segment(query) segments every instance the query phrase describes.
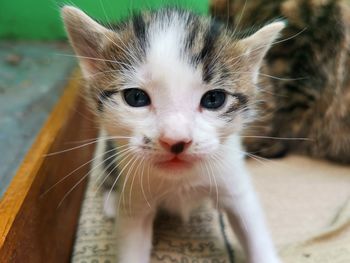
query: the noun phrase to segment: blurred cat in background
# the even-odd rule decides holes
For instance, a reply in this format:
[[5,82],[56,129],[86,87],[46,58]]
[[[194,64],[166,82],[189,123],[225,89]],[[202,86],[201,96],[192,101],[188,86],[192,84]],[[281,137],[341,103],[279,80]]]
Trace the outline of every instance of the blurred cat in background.
[[[211,8],[212,14],[230,25],[239,29],[257,28],[278,17],[286,19],[288,23],[282,34],[282,38],[269,51],[264,62],[258,82],[263,91],[259,93],[258,116],[245,133],[244,145],[249,152],[266,157],[277,157],[282,156],[289,152],[296,152],[319,158],[324,158],[342,163],[350,163],[350,79],[349,75],[350,65],[350,13],[347,1],[330,0],[213,0]],[[265,137],[275,137],[270,139]]]

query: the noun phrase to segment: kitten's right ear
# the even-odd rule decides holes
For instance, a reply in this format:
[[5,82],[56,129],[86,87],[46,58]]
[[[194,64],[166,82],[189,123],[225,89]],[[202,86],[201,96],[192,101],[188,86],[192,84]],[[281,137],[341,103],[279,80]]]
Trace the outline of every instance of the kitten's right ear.
[[92,19],[82,11],[80,9],[70,6],[64,6],[61,11],[61,13],[69,39],[75,51],[78,56],[83,73],[86,77],[89,75],[97,72],[102,58],[100,56],[102,50],[105,44],[113,38],[116,33],[104,27]]

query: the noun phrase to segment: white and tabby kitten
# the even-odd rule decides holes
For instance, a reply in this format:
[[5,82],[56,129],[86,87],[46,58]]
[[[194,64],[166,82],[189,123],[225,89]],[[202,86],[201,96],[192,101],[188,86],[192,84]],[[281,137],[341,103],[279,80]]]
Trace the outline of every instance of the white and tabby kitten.
[[[252,263],[275,263],[279,262],[248,175],[246,171],[240,144],[240,132],[245,123],[251,121],[257,90],[256,84],[259,68],[265,54],[284,26],[284,22],[275,22],[267,25],[252,35],[245,38],[238,38],[234,31],[210,18],[198,16],[189,12],[172,9],[163,9],[153,12],[144,12],[119,25],[104,27],[76,8],[67,6],[62,9],[64,22],[71,42],[79,58],[86,83],[86,95],[103,131],[101,139],[110,138],[107,149],[110,154],[105,154],[106,176],[114,178],[110,187],[116,188],[117,194],[105,199],[107,214],[117,210],[116,223],[118,238],[118,263],[149,263],[152,240],[152,226],[157,210],[161,208],[185,217],[193,207],[205,198],[211,198],[219,209],[224,209],[247,254],[248,261]],[[116,148],[120,154],[114,160]]]

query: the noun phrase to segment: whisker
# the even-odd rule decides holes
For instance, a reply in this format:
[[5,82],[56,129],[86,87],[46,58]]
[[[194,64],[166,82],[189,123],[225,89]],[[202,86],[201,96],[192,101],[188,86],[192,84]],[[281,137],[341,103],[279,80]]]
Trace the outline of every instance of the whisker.
[[[108,166],[108,168],[113,165],[115,165],[111,171],[106,175],[105,175],[104,179],[100,182],[95,191],[97,193],[99,189],[113,172],[114,172],[125,159],[127,159],[135,148],[133,147],[132,149],[131,147],[123,151],[117,153],[117,158],[112,162]],[[97,183],[101,176],[105,174],[105,171],[104,170],[95,180]],[[119,177],[119,174],[118,175]]]
[[236,26],[235,24],[235,30],[234,28],[233,34],[234,36],[237,32],[239,27],[239,22],[240,24],[241,20],[243,17],[245,10],[246,10],[247,0],[245,0],[244,5],[242,9],[242,12],[241,12],[237,22],[235,22]]
[[248,136],[240,136],[238,137],[245,138],[253,138],[266,139],[281,140],[298,141],[312,141],[314,140],[309,138],[305,138],[299,137],[301,138],[295,137],[278,137],[262,136],[252,136],[246,135]]
[[[257,74],[261,76],[268,77],[272,79],[284,81],[292,81],[303,80],[307,79],[307,77],[291,78],[284,78],[271,75],[259,72],[258,73],[254,72],[254,74]],[[238,71],[233,73],[240,74],[253,74],[253,72],[248,72]],[[240,81],[242,81],[241,79]]]
[[151,192],[150,179],[150,171],[151,165],[151,161],[150,159],[148,163],[147,180],[148,192],[151,196],[152,199],[153,197],[153,196]]
[[[249,152],[243,151],[230,147],[226,145],[221,145],[221,147],[226,149],[230,151],[235,151],[245,156],[247,156],[254,160],[255,160],[261,164],[267,167],[266,161],[267,162],[271,164],[278,165],[282,165],[288,167],[289,169],[292,168],[291,166],[276,162],[276,161],[269,159],[268,159],[261,157]],[[263,162],[264,161],[266,162]]]
[[246,152],[245,153],[245,154],[256,161],[265,166],[266,166],[265,162],[264,162],[258,158],[257,157],[256,155]]
[[[143,163],[144,157],[139,164],[136,166],[135,171],[133,175],[130,188],[129,193],[129,211],[131,208],[131,202],[132,196],[132,192],[134,181],[136,176],[138,176],[138,171],[140,167],[140,165]],[[134,167],[131,167],[131,172],[133,168]],[[129,213],[130,211],[130,215],[132,214],[130,210]],[[139,160],[139,158],[136,159]]]
[[[149,202],[145,193],[144,187],[143,184],[143,179],[145,164],[147,162],[143,163],[143,167],[142,168],[140,181],[141,185],[141,190],[143,195],[146,202],[150,209],[151,207],[150,202]],[[146,158],[144,157],[143,157],[142,161]],[[149,166],[149,163],[148,164]]]
[[[119,211],[120,209],[121,202],[123,199],[123,203],[124,207],[126,207],[125,194],[125,190],[128,180],[130,176],[131,169],[134,165],[138,158],[135,154],[130,161],[126,164],[121,172],[122,173],[127,167],[128,169],[127,174],[125,176],[125,180],[123,184],[123,187],[121,193],[121,197],[119,201],[118,208]],[[130,167],[128,167],[130,163],[131,163]],[[132,164],[131,162],[132,160]],[[112,188],[111,189],[112,191]]]
[[204,165],[203,166],[203,161],[200,161],[200,167],[203,172],[203,174],[206,174],[209,180],[209,194],[211,197],[212,191],[212,180],[211,176],[210,176],[208,171],[205,171],[203,167]]
[[[268,136],[264,136],[246,135],[235,135],[241,138],[251,138],[268,139],[277,140],[294,141],[313,141],[313,139],[304,137],[280,137]],[[218,138],[225,139],[230,138],[234,135],[221,136],[219,132],[218,137]]]
[[[111,136],[105,139],[105,138],[92,139],[94,140],[89,142],[81,145],[76,146],[71,148],[59,151],[50,153],[44,155],[44,157],[48,157],[56,155],[67,152],[81,148],[93,144],[102,140],[115,139],[129,139],[133,137],[117,136]],[[121,145],[120,147],[122,147]]]
[[[72,187],[64,196],[60,202],[58,206],[59,208],[63,202],[76,187],[88,176],[93,172],[91,171],[93,171],[103,164],[103,162],[102,162],[96,166],[87,173]],[[114,155],[109,157],[109,159],[114,157],[119,153],[117,153]]]
[[[113,139],[113,136],[108,136],[102,137],[104,136],[98,136],[98,137],[82,140],[75,141],[71,141],[67,142],[67,144],[80,143],[84,143],[88,142],[104,140]],[[130,138],[132,138],[131,136]]]
[[114,150],[115,149],[111,149],[103,153],[96,156],[83,164],[78,167],[62,178],[57,182],[46,190],[41,196],[42,197],[44,196],[55,187],[59,184],[65,180],[77,171],[88,164],[92,162],[98,158]]
[[92,60],[98,61],[109,62],[111,63],[123,65],[127,67],[129,67],[131,66],[125,63],[120,62],[113,60],[99,58],[84,56],[68,54],[60,53],[56,53],[56,55],[66,56],[69,57],[73,57]]
[[[118,174],[117,178],[114,181],[108,194],[107,199],[108,200],[111,193],[120,177],[121,177],[123,172],[124,172],[125,169],[128,165],[134,158],[135,157],[131,157],[131,158]],[[130,152],[128,155],[124,157],[124,159],[120,162],[119,162],[117,166],[118,166],[132,154]]]
[[[132,151],[136,148],[131,148],[133,149],[128,149],[128,151],[126,151],[118,156],[115,161],[115,167],[106,175],[105,176],[101,181],[97,187],[95,191],[97,193],[98,191],[111,174],[126,160],[127,160],[132,153]],[[120,175],[120,173],[119,172],[115,180],[117,181],[119,179]],[[101,173],[98,177],[97,179],[96,177],[96,182],[98,181],[101,175],[103,175],[103,173]],[[114,188],[114,186],[111,187]]]
[[[205,163],[205,166],[210,168],[209,170],[208,168],[208,171],[210,175],[213,179],[216,193],[216,208],[220,207],[219,206],[218,203],[219,205],[219,194],[217,182],[211,166],[210,163],[206,163],[205,161],[204,165]],[[208,166],[207,165],[208,164]]]
[[[305,28],[301,30],[295,34],[287,38],[286,38],[279,40],[275,41],[270,45],[275,45],[280,43],[285,42],[294,38],[298,36],[304,32],[304,31],[308,29],[306,28]],[[244,54],[240,54],[242,55],[239,55],[229,60],[230,62],[234,62],[233,61],[242,57],[246,55]],[[253,52],[265,47],[270,46],[268,45],[263,45],[265,46],[261,46],[257,48],[250,50],[250,52]]]

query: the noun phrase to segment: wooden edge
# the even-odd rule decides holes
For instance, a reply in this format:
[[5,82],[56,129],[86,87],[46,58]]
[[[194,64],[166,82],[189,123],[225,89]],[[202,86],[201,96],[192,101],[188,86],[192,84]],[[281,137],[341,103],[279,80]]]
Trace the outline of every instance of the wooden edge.
[[5,240],[22,205],[30,189],[38,171],[45,159],[44,157],[49,151],[56,138],[57,135],[63,125],[62,121],[68,118],[69,113],[73,106],[77,98],[79,91],[79,84],[77,80],[81,74],[76,70],[75,70],[62,96],[39,133],[36,139],[16,173],[12,181],[0,202],[0,249],[4,244]]

